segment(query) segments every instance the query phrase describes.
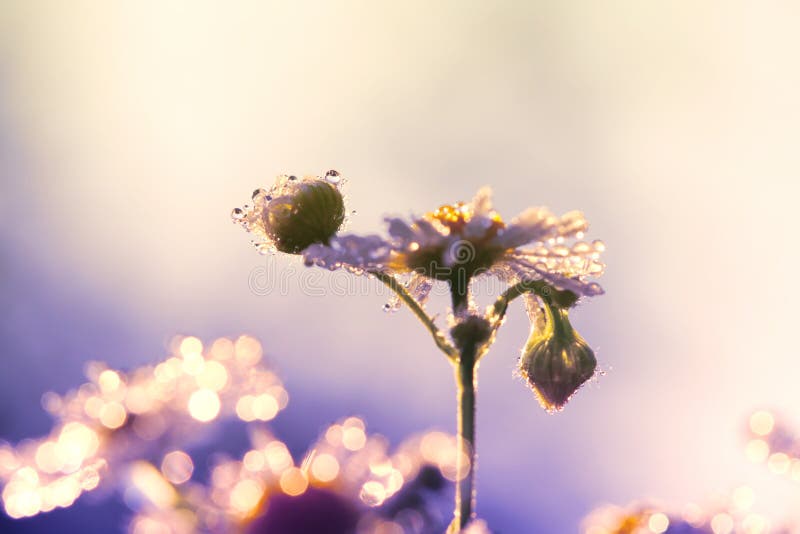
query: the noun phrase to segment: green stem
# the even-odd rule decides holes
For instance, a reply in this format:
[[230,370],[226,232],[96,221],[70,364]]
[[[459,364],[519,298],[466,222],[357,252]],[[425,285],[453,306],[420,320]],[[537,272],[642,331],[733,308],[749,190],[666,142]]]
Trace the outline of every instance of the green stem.
[[549,298],[552,287],[542,280],[522,281],[508,288],[494,303],[492,313],[495,323],[499,325],[503,318],[507,310],[509,303],[516,298],[526,293],[532,292],[545,299]]
[[458,357],[458,352],[446,339],[435,324],[433,320],[413,297],[409,293],[404,286],[391,275],[378,271],[370,271],[370,273],[396,293],[402,302],[406,304],[409,308],[425,326],[432,336],[437,346],[451,361],[455,362]]
[[450,529],[454,532],[459,532],[466,527],[472,517],[475,498],[474,483],[474,477],[476,469],[476,449],[475,432],[477,365],[476,358],[477,348],[474,344],[470,344],[462,350],[456,369],[458,411],[457,426],[459,449],[456,474],[459,478],[456,488],[454,519]]
[[464,270],[456,270],[456,271],[453,277],[449,282],[451,291],[451,298],[454,316],[458,316],[468,310],[469,302],[469,278]]
[[546,324],[552,329],[552,333],[560,339],[570,341],[574,340],[575,332],[571,326],[568,319],[568,312],[554,306],[546,300],[543,300],[546,318]]

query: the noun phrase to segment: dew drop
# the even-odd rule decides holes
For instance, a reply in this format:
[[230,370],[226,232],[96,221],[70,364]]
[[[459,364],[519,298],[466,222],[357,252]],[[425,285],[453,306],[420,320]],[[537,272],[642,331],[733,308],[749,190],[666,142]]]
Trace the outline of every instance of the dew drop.
[[577,242],[572,248],[572,252],[576,254],[584,254],[589,253],[592,249],[591,245],[585,242]]
[[273,197],[272,195],[266,195],[265,198],[265,200],[270,201],[274,198]]
[[341,174],[335,170],[328,170],[325,176],[325,180],[329,183],[333,185],[337,185],[341,182],[342,178]]
[[290,175],[288,178],[288,180],[293,181],[297,180],[297,176],[293,175]]
[[543,246],[538,246],[534,249],[533,254],[537,256],[541,256],[545,257],[549,255],[549,249]]
[[254,200],[254,201],[260,196],[264,195],[266,192],[264,189],[260,188],[257,189],[252,192],[252,200]]
[[588,273],[595,276],[598,276],[603,273],[605,266],[601,262],[593,261],[588,269]]
[[240,220],[244,218],[245,217],[245,213],[243,209],[239,208],[234,208],[231,213],[231,217],[235,220]]

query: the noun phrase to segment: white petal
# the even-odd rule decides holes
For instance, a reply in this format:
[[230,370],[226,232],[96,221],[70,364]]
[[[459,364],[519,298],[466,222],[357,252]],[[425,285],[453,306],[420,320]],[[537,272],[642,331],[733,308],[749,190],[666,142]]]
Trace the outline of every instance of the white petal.
[[605,292],[597,282],[589,282],[575,278],[569,278],[557,273],[546,271],[538,271],[542,279],[547,281],[557,288],[563,290],[568,290],[573,292],[580,296],[586,296],[588,297],[601,295]]
[[504,248],[514,248],[533,241],[542,241],[552,236],[555,232],[557,221],[556,217],[547,208],[540,207],[536,208],[529,208],[513,219],[509,224],[492,242]]
[[415,240],[416,234],[413,228],[404,220],[400,218],[390,218],[388,217],[384,219],[388,224],[388,232],[390,236],[399,240],[404,243],[410,242]]
[[605,292],[598,283],[588,281],[576,276],[567,276],[561,273],[548,269],[544,263],[533,263],[523,257],[517,256],[512,256],[505,259],[501,264],[512,271],[518,280],[544,280],[559,289],[572,291],[580,296],[595,296],[603,294]]
[[571,211],[561,216],[558,222],[557,231],[557,236],[566,238],[574,236],[579,233],[585,233],[588,229],[588,222],[582,212],[578,211]]
[[355,235],[345,235],[333,238],[329,246],[321,244],[314,244],[305,249],[303,253],[306,264],[324,267],[332,270],[344,267],[358,272],[366,270],[382,268],[388,260],[392,250],[390,244],[378,235],[361,236]]
[[438,243],[449,235],[449,230],[443,227],[440,229],[431,222],[425,219],[415,219],[414,224],[417,231],[416,234],[419,240],[421,246],[428,244]]
[[465,226],[463,232],[463,237],[467,239],[479,239],[484,237],[489,229],[495,224],[493,219],[490,217],[482,215],[476,215]]
[[424,305],[427,301],[433,287],[433,281],[421,274],[417,273],[413,273],[408,283],[408,291],[420,305]]
[[[411,296],[422,306],[426,303],[433,287],[433,281],[419,273],[411,273],[403,285]],[[384,311],[394,312],[398,310],[402,307],[403,302],[396,293],[392,293],[384,307]],[[399,278],[407,275],[398,275]]]
[[476,194],[471,203],[473,211],[473,215],[480,215],[484,216],[489,215],[492,211],[492,189],[488,186],[483,186]]

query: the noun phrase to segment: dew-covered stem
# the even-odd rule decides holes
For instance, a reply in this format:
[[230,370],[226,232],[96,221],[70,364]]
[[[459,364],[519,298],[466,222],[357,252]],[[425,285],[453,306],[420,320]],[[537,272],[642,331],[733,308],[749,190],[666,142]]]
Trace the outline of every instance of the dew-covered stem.
[[542,280],[523,280],[510,287],[496,300],[491,309],[489,318],[495,325],[496,329],[502,322],[510,302],[521,295],[528,293],[532,293],[536,295],[546,304],[553,304],[556,308],[563,309],[567,309],[573,306],[578,299],[578,295],[568,290],[559,290]]
[[542,297],[545,289],[549,287],[544,281],[538,280],[525,280],[517,283],[505,290],[493,305],[492,310],[495,321],[501,321],[507,310],[509,303],[516,298],[526,293],[533,292]]
[[444,335],[438,328],[432,319],[406,289],[394,276],[380,271],[370,271],[371,274],[397,294],[401,301],[406,304],[409,308],[423,324],[431,334],[438,348],[453,362],[457,361],[458,356],[458,352],[447,340]]
[[469,292],[470,278],[464,269],[456,269],[453,278],[449,281],[450,285],[452,306],[454,315],[458,316],[466,312],[469,306]]
[[459,451],[456,471],[458,480],[456,488],[454,518],[450,528],[450,532],[460,532],[468,523],[472,517],[475,502],[474,479],[476,468],[476,452],[475,429],[477,374],[477,363],[476,359],[477,349],[476,344],[469,344],[463,348],[455,367],[456,373],[457,397],[457,429],[459,445]]

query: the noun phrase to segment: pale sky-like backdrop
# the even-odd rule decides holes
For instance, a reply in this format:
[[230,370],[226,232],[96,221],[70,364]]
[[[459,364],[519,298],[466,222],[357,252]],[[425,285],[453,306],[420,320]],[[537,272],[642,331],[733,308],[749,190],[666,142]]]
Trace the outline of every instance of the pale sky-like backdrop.
[[[582,209],[591,223],[588,237],[606,241],[604,294],[575,311],[575,324],[594,348],[605,374],[579,392],[563,413],[548,416],[512,371],[529,329],[522,306],[517,303],[480,369],[478,514],[500,533],[576,533],[582,517],[597,505],[653,498],[679,507],[747,483],[757,491],[756,509],[777,517],[796,517],[800,486],[747,461],[743,452],[745,420],[753,409],[768,408],[800,420],[797,391],[800,371],[795,333],[800,288],[796,213],[800,186],[800,63],[799,4],[779,1],[443,2],[213,2],[209,1],[75,2],[6,0],[0,7],[0,302],[0,437],[14,441],[46,432],[49,422],[38,405],[41,393],[80,384],[84,360],[102,359],[122,369],[161,359],[173,334],[257,336],[287,385],[292,401],[276,424],[299,447],[335,418],[355,413],[393,440],[431,427],[455,431],[453,378],[448,364],[407,310],[383,314],[384,292],[374,282],[356,296],[303,294],[303,265],[295,260],[259,256],[228,214],[278,174],[319,174],[333,167],[345,176],[351,231],[381,232],[383,214],[421,214],[445,203],[469,199],[481,185],[492,185],[497,209],[508,219],[528,206],[545,205],[560,213]],[[247,283],[252,270],[265,266],[277,276],[291,268],[287,293],[255,294]],[[444,311],[448,300],[438,296],[428,306]],[[314,283],[328,288],[326,273]]]

